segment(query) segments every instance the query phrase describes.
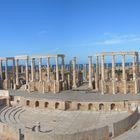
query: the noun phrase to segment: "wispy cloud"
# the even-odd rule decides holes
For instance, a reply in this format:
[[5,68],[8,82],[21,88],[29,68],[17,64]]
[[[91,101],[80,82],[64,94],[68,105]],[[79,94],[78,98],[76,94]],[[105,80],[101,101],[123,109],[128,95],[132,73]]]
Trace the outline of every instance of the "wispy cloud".
[[99,41],[94,43],[93,44],[97,45],[95,44],[99,45],[97,44],[104,45],[117,44],[119,44],[123,41],[119,39],[106,39],[108,40]]
[[105,34],[104,32],[105,39],[103,40],[98,41],[93,43],[93,44],[98,45],[108,45],[113,44],[111,45],[115,44],[118,44],[132,42],[140,42],[140,34],[131,34],[119,35],[115,35],[108,32],[106,32]]
[[39,36],[47,34],[47,31],[46,30],[42,30],[38,32],[38,34]]
[[104,34],[103,32],[103,38],[105,39],[98,40],[96,41],[83,44],[84,45],[92,46],[93,45],[113,45],[126,43],[133,42],[140,42],[140,34],[126,34],[116,35],[109,32],[105,32]]

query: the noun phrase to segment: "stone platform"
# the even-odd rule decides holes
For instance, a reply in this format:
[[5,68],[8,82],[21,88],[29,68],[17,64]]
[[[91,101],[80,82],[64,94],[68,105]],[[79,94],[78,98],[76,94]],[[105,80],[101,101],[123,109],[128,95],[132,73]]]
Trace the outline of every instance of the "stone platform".
[[135,94],[114,94],[116,95],[107,94],[101,95],[101,93],[95,93],[91,91],[74,91],[70,90],[68,91],[64,91],[60,93],[56,94],[52,93],[38,93],[40,92],[29,93],[25,91],[18,91],[10,90],[10,95],[13,96],[21,96],[27,98],[25,97],[30,98],[43,99],[57,100],[66,101],[76,101],[83,102],[81,101],[86,102],[113,102],[130,101],[136,101],[140,100],[140,93],[133,95]]
[[112,112],[104,113],[100,112],[84,111],[63,111],[59,110],[55,111],[47,110],[43,110],[24,108],[20,106],[15,106],[17,107],[4,107],[0,112],[0,121],[4,123],[15,128],[19,128],[23,131],[21,132],[24,133],[25,129],[32,129],[36,122],[40,122],[41,127],[41,131],[44,133],[59,134],[69,134],[74,133],[80,131],[85,131],[90,129],[99,128],[103,126],[108,125],[110,129],[111,132],[112,130],[113,123],[123,119],[127,117],[130,113],[124,111],[124,112],[117,113],[119,112]]

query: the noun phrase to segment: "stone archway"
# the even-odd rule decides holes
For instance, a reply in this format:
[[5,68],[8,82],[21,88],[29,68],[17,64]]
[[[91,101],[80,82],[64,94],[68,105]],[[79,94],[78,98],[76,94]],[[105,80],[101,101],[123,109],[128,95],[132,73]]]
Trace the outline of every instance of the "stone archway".
[[45,108],[48,108],[49,104],[48,102],[45,102],[44,105]]
[[80,110],[82,105],[79,103],[77,105],[77,110]]
[[114,103],[112,103],[110,107],[111,110],[115,110],[115,106],[116,107]]
[[93,108],[93,104],[91,103],[89,104],[88,105],[88,110],[92,110]]
[[99,105],[99,110],[104,110],[104,104],[102,103],[100,104]]
[[39,101],[36,101],[35,103],[35,107],[39,107]]
[[28,106],[30,105],[30,101],[28,99],[26,102],[27,107]]
[[60,103],[56,102],[55,105],[55,109],[59,109],[59,107]]

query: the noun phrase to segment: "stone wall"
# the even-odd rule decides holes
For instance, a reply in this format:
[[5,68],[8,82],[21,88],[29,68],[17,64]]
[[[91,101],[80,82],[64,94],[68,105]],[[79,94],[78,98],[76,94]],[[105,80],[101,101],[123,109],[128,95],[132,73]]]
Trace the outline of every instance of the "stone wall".
[[[122,81],[115,81],[115,94],[124,94],[124,85]],[[104,90],[105,94],[112,94],[113,93],[112,86],[112,81],[105,81],[104,84]],[[127,93],[131,94],[135,94],[134,81],[127,81],[126,83],[126,87]],[[99,81],[99,90],[101,93],[101,81]]]
[[[56,110],[54,109],[65,110],[74,110],[89,111],[87,110],[96,111],[124,111],[128,111],[128,102],[123,102],[125,101],[119,102],[85,102],[69,101],[56,100],[46,99],[42,99],[30,98],[26,98],[18,96],[14,96],[14,102],[19,104],[20,105],[25,107],[29,107],[41,109],[49,109]],[[38,102],[38,105],[35,104]]]
[[7,90],[0,90],[0,96],[5,97],[9,97],[9,91]]
[[119,136],[119,135],[124,133],[126,131],[130,129],[138,120],[139,118],[138,109],[137,107],[136,111],[126,118],[113,124],[114,132],[114,137]]
[[15,129],[6,125],[7,124],[0,123],[0,138],[2,138],[4,140],[19,140],[20,139],[19,130],[17,129]]
[[52,139],[59,140],[109,140],[109,131],[108,126],[107,126],[100,128],[91,130],[83,131],[84,132],[79,132],[72,134],[67,134],[63,135],[57,134],[53,133],[55,134],[49,134],[37,133],[29,131],[26,132],[24,136],[25,138],[25,140],[54,140]]

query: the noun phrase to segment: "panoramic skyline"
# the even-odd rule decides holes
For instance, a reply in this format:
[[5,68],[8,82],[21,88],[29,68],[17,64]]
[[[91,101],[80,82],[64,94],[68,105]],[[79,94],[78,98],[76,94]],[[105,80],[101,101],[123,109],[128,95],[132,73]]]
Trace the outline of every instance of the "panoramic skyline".
[[140,2],[137,0],[132,1],[132,0],[90,0],[58,0],[33,0],[28,1],[26,0],[12,0],[14,1],[6,0],[0,0],[0,44],[1,48],[0,55],[3,56],[27,55],[42,54],[53,54],[62,53],[66,55],[66,61],[70,60],[72,57],[77,56],[79,63],[83,63],[87,62],[88,55],[94,55],[95,53],[115,51],[140,51],[140,30],[139,26],[140,24],[140,20],[139,16],[140,12],[139,6]]

